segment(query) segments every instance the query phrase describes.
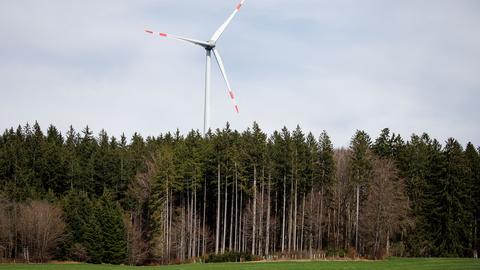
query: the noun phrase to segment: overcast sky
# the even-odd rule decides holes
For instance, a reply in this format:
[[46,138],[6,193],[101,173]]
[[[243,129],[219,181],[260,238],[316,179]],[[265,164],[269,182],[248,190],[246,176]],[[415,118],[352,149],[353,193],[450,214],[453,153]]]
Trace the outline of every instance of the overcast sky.
[[[268,134],[285,126],[293,130],[298,123],[305,132],[312,131],[317,137],[323,129],[328,132],[336,146],[346,146],[356,129],[366,130],[374,139],[385,126],[408,139],[412,133],[426,132],[443,142],[449,137],[455,137],[463,144],[469,141],[480,146],[480,31],[480,1],[474,0],[361,0],[342,1],[312,0],[247,0],[243,8],[217,44],[238,99],[240,114],[235,114],[217,67],[213,65],[212,84],[212,128],[223,127],[228,120],[234,129],[243,130],[256,120]],[[65,133],[70,124],[79,131],[88,125],[97,133],[104,127],[110,135],[131,134],[136,131],[145,136],[154,135],[178,129],[182,132],[203,128],[204,69],[205,53],[202,48],[171,40],[152,37],[144,33],[145,28],[207,40],[233,10],[237,0],[135,0],[0,0],[0,129],[37,120],[44,129],[52,123]]]

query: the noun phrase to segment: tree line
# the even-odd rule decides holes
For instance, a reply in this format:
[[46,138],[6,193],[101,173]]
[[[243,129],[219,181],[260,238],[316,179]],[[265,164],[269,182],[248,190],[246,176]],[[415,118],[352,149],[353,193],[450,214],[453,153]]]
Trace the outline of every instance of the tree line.
[[293,131],[284,128],[268,136],[256,123],[243,132],[232,130],[228,125],[202,136],[196,130],[183,135],[178,132],[144,138],[136,133],[130,138],[109,136],[103,129],[96,137],[87,126],[80,133],[71,127],[64,136],[53,126],[49,126],[44,135],[39,123],[7,129],[0,137],[0,258],[7,260],[45,261],[52,258],[100,263],[166,263],[203,260],[209,256],[234,253],[266,258],[302,258],[351,257],[382,258],[388,256],[470,256],[480,249],[478,223],[480,216],[480,158],[478,149],[469,142],[465,148],[452,137],[443,144],[425,134],[411,136],[407,141],[385,128],[374,141],[365,131],[355,131],[348,148],[335,149],[326,131],[316,136],[311,133],[305,134],[298,125]]

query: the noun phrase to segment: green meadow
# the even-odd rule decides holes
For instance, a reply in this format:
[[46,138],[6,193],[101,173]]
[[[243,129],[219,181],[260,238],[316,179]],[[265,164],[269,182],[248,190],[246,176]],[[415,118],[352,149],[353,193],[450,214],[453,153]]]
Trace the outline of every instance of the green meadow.
[[0,270],[101,270],[137,270],[159,269],[166,270],[268,270],[351,270],[449,270],[480,270],[480,260],[470,259],[446,258],[430,258],[398,259],[396,258],[383,261],[331,261],[299,262],[273,262],[243,263],[202,264],[168,265],[170,266],[149,266],[141,267],[108,265],[71,264],[0,264]]

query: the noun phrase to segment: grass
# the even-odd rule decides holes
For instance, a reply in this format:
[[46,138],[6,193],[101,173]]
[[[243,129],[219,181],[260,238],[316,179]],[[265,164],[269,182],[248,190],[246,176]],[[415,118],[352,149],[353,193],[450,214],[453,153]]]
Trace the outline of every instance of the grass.
[[468,259],[446,258],[425,258],[405,259],[395,258],[383,261],[332,261],[310,262],[279,262],[241,263],[213,264],[192,264],[184,265],[136,267],[107,265],[71,264],[67,265],[57,264],[0,264],[0,270],[99,270],[148,270],[152,269],[169,270],[221,270],[225,269],[230,270],[289,270],[293,269],[304,270],[480,270],[480,260]]

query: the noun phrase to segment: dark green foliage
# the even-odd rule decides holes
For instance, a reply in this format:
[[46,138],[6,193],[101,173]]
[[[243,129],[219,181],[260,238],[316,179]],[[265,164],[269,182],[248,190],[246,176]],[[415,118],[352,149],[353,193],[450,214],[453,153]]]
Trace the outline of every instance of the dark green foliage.
[[68,192],[63,201],[64,216],[67,226],[68,239],[65,245],[65,257],[72,259],[81,259],[78,254],[80,253],[82,248],[84,248],[86,252],[86,260],[95,263],[100,263],[102,260],[102,242],[100,225],[96,215],[97,209],[94,201],[93,203],[85,192],[78,192],[71,190],[73,191]]
[[123,221],[123,216],[122,211],[117,202],[115,202],[112,194],[109,190],[105,190],[103,195],[98,199],[96,207],[96,217],[99,227],[99,235],[101,246],[101,262],[104,263],[119,264],[125,262],[127,248],[126,231]]
[[319,140],[318,149],[318,161],[319,161],[317,166],[319,181],[322,185],[327,187],[331,185],[334,180],[335,168],[334,155],[334,151],[332,143],[326,131],[323,131],[320,136]]
[[[65,245],[65,257],[72,259],[82,259],[83,256],[88,262],[97,263],[121,263],[125,261],[126,253],[126,233],[123,221],[123,213],[117,202],[115,202],[111,192],[106,190],[100,198],[92,201],[85,192],[78,192],[72,191],[68,192],[63,201],[63,207],[69,235],[67,243]],[[81,255],[86,252],[86,256]]]
[[152,180],[152,198],[149,208],[154,212],[162,207],[166,203],[167,197],[167,191],[172,189],[177,190],[181,190],[182,183],[178,183],[177,169],[175,165],[174,159],[174,155],[172,147],[167,144],[159,149],[158,153],[153,157],[152,168],[154,176]]
[[480,231],[478,228],[480,221],[480,158],[479,154],[475,148],[472,143],[468,143],[465,152],[466,165],[468,170],[467,175],[467,182],[468,198],[467,202],[471,203],[469,208],[467,204],[467,206],[471,213],[473,217],[472,236],[473,234],[472,248],[480,253]]
[[44,167],[39,173],[42,179],[44,179],[46,188],[53,190],[57,194],[61,194],[68,190],[67,169],[66,156],[64,152],[64,140],[61,134],[54,126],[50,126],[47,131],[45,146]]
[[447,142],[441,157],[435,161],[438,173],[437,177],[430,179],[429,187],[432,191],[429,200],[431,212],[427,215],[430,222],[430,228],[433,235],[433,255],[440,256],[467,256],[471,254],[469,234],[473,218],[469,209],[471,202],[468,197],[467,182],[466,183],[467,169],[463,150],[460,144],[455,140],[451,138]]
[[394,160],[398,160],[400,154],[404,147],[404,143],[400,135],[390,134],[390,129],[386,128],[382,130],[382,131],[379,137],[375,141],[372,147],[373,152],[378,156],[384,158],[390,158]]
[[[119,139],[108,136],[104,130],[97,137],[88,126],[78,133],[71,127],[64,136],[52,125],[43,133],[38,123],[7,129],[0,137],[0,189],[9,201],[23,201],[39,198],[62,202],[69,236],[63,247],[62,257],[98,263],[124,263],[127,256],[127,239],[123,218],[126,213],[139,224],[140,238],[151,244],[157,221],[165,213],[160,211],[168,198],[174,214],[173,226],[181,226],[182,210],[191,206],[193,195],[196,194],[196,219],[203,217],[203,195],[206,190],[206,234],[214,234],[217,196],[217,169],[219,165],[221,177],[222,215],[224,215],[223,196],[227,187],[227,214],[229,218],[236,198],[244,215],[251,215],[254,172],[256,171],[257,218],[263,215],[262,225],[266,220],[267,191],[271,192],[271,245],[279,249],[281,228],[284,216],[292,217],[297,203],[297,227],[305,222],[304,247],[311,242],[309,234],[317,224],[311,224],[307,213],[303,221],[302,203],[311,191],[315,195],[311,200],[307,198],[305,209],[319,209],[319,201],[325,207],[322,236],[314,244],[325,238],[322,248],[331,250],[333,241],[328,241],[333,229],[327,226],[332,214],[327,208],[332,195],[335,182],[335,162],[332,142],[324,130],[317,141],[314,135],[304,133],[299,126],[291,132],[285,127],[268,137],[256,123],[242,133],[231,129],[228,123],[225,128],[209,132],[204,139],[196,130],[182,136],[179,132],[144,138],[136,133],[129,139],[122,135]],[[400,175],[406,183],[405,192],[410,204],[409,218],[412,226],[391,238],[405,244],[405,254],[413,256],[471,256],[474,249],[480,250],[480,232],[478,225],[480,218],[480,157],[473,144],[467,144],[465,152],[457,141],[449,139],[444,147],[426,134],[420,136],[414,135],[407,141],[385,128],[373,143],[367,132],[357,131],[351,141],[349,153],[349,180],[342,194],[341,200],[353,195],[357,186],[360,190],[360,216],[371,178],[372,156],[394,160]],[[147,166],[154,166],[151,182],[139,187],[145,197],[140,199],[130,189],[137,175],[147,172]],[[343,221],[353,223],[352,211],[356,202],[339,201],[349,205],[351,213],[338,214]],[[244,255],[226,253],[226,261],[237,260]],[[238,180],[238,197],[231,196],[235,191],[234,180]],[[247,232],[251,235],[251,220],[246,220]],[[282,208],[284,193],[287,205],[285,215]],[[350,234],[351,240],[353,233],[341,228],[343,234]],[[211,239],[207,239],[207,245],[212,245]],[[352,242],[339,245],[352,246]],[[227,232],[227,245],[230,237]]]
[[405,179],[406,187],[406,193],[411,203],[411,216],[416,217],[414,225],[409,230],[406,241],[407,243],[407,254],[411,256],[427,256],[431,254],[432,246],[430,234],[429,222],[426,215],[431,212],[428,205],[428,198],[433,196],[429,194],[431,191],[428,187],[428,180],[435,171],[433,167],[438,156],[440,149],[434,147],[432,141],[428,135],[424,134],[420,137],[414,134],[406,145],[399,157],[399,162],[400,175]]
[[364,185],[367,181],[370,175],[371,171],[371,157],[370,150],[371,140],[369,136],[366,132],[362,131],[357,131],[353,138],[352,137],[350,148],[352,152],[351,160],[349,163],[349,171],[352,181],[357,185]]

